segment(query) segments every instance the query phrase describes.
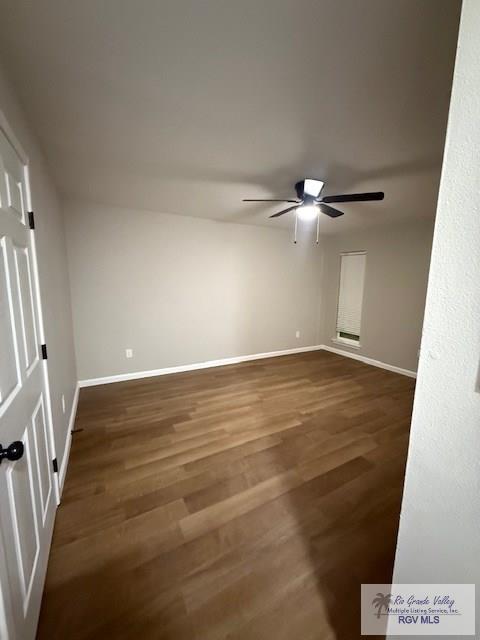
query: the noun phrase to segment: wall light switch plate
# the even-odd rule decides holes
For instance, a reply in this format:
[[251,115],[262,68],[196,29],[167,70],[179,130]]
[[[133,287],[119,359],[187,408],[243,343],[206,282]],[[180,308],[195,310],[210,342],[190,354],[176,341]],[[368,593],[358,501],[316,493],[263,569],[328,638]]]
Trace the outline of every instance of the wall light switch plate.
[[133,350],[129,348],[128,348],[125,350],[126,358],[132,358],[133,356]]
[[65,396],[62,394],[61,400],[62,408],[63,413],[65,414]]
[[296,338],[299,339],[300,337],[300,331],[297,330],[296,333]]

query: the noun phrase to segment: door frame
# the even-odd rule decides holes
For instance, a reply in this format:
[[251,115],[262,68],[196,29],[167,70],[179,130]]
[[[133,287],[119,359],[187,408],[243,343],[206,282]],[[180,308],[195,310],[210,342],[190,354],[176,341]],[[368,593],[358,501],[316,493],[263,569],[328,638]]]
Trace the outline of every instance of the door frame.
[[[27,211],[33,211],[30,180],[29,161],[28,157],[8,121],[3,111],[0,108],[0,129],[5,135],[17,154],[22,164],[25,177],[26,195],[26,203]],[[30,229],[31,254],[32,260],[33,286],[35,290],[35,295],[36,315],[38,319],[38,336],[40,344],[46,344],[42,302],[35,233],[34,229]],[[48,434],[48,441],[51,459],[50,462],[57,458],[54,435],[50,383],[47,359],[41,359],[41,368],[43,381],[45,392],[45,409]],[[60,494],[59,473],[57,472],[52,474],[57,508],[60,503]]]

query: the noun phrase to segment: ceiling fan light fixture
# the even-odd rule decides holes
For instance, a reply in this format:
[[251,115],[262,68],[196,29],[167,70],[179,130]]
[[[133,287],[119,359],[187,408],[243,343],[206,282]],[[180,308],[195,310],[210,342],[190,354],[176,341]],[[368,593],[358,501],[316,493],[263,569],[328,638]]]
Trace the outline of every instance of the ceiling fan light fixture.
[[319,207],[315,205],[304,205],[297,208],[297,212],[300,219],[304,221],[311,221],[317,218],[319,211]]
[[325,183],[323,181],[312,179],[305,179],[303,184],[303,188],[304,194],[317,198],[319,197]]

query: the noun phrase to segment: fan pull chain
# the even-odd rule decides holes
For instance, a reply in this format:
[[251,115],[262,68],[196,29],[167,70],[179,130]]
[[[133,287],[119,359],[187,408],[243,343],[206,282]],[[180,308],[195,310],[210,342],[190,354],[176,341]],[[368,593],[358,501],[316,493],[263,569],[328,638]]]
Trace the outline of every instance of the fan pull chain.
[[317,217],[317,226],[316,241],[317,246],[319,243],[319,231],[320,219],[320,215],[318,212]]
[[297,230],[298,214],[296,209],[295,212],[295,221],[294,238],[294,242],[296,245],[297,241]]

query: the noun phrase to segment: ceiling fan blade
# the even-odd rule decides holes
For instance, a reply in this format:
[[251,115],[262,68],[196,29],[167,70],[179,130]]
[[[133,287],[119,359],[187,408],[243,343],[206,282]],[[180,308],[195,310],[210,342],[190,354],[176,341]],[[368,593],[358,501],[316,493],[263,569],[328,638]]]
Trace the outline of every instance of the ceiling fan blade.
[[335,218],[344,215],[344,212],[338,210],[323,203],[320,203],[319,206],[322,212],[332,218]]
[[375,201],[384,200],[384,192],[369,192],[365,193],[361,193],[349,194],[326,196],[322,198],[321,202],[332,203],[339,202],[337,203],[352,202]]
[[286,199],[244,199],[241,201],[246,202],[278,202],[293,203],[297,203],[298,205],[298,200]]
[[298,208],[298,203],[296,206],[290,207],[286,209],[274,214],[268,217],[272,218],[275,218],[285,214]]

